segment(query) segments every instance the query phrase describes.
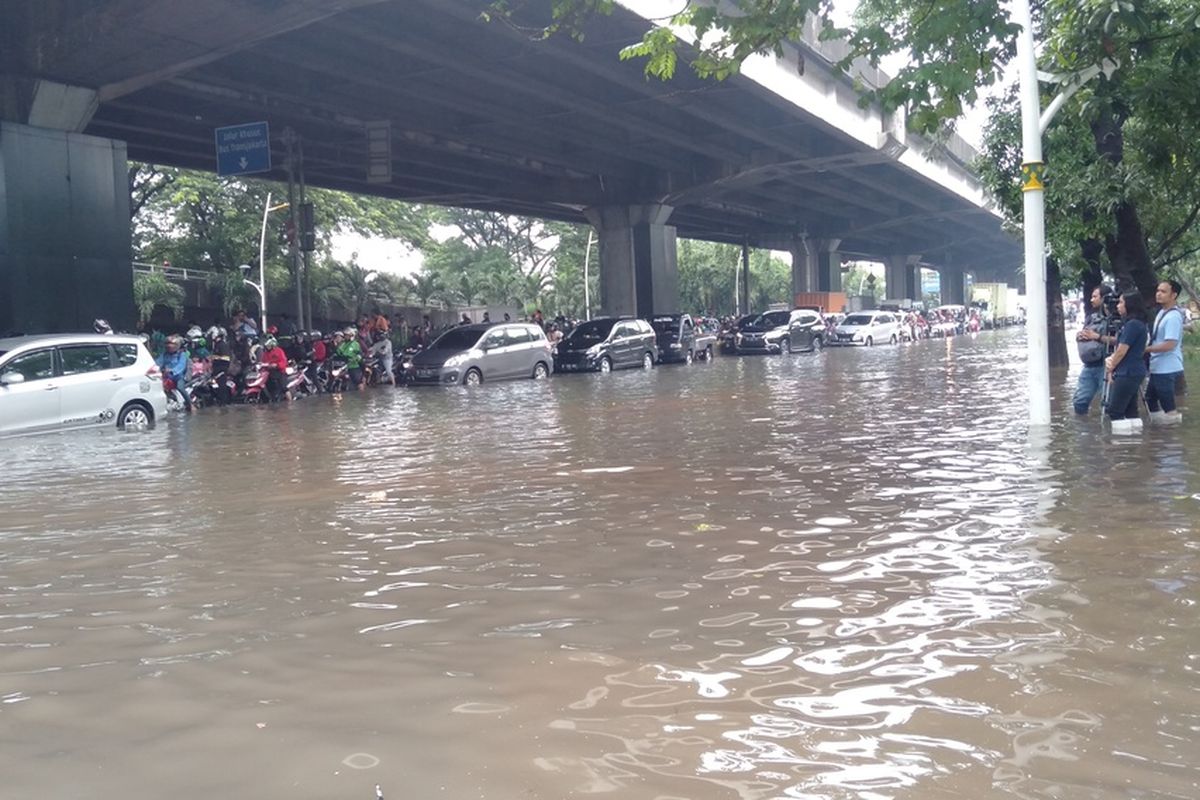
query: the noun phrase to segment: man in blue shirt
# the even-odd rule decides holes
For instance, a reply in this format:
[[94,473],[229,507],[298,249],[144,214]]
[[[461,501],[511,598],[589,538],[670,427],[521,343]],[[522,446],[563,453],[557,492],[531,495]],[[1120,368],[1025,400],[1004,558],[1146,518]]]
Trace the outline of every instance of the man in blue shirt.
[[1181,422],[1181,413],[1176,409],[1175,394],[1177,384],[1184,368],[1182,350],[1184,315],[1176,303],[1182,287],[1177,281],[1167,280],[1159,283],[1156,290],[1156,300],[1160,307],[1151,334],[1151,343],[1145,350],[1150,354],[1149,379],[1146,395],[1151,424],[1177,424]]

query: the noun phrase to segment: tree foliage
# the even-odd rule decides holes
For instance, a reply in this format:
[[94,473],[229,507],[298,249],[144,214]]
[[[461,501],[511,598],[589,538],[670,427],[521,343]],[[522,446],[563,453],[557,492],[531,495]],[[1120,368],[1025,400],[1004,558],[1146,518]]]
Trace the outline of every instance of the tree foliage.
[[135,274],[133,282],[133,297],[139,320],[146,323],[151,317],[156,307],[163,307],[169,310],[176,319],[183,315],[185,294],[183,288],[171,282],[160,272]]

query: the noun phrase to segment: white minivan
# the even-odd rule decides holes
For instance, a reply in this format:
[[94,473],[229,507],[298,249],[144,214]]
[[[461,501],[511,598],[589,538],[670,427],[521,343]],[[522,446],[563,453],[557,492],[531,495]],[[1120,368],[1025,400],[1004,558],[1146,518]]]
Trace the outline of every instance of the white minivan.
[[140,339],[132,336],[89,334],[56,334],[0,339],[0,434],[32,431],[115,425],[119,428],[150,428],[167,413],[167,405],[159,368]]
[[849,314],[835,329],[830,343],[840,345],[858,345],[869,346],[886,343],[897,344],[900,336],[900,324],[897,315],[891,312],[879,311],[861,311]]

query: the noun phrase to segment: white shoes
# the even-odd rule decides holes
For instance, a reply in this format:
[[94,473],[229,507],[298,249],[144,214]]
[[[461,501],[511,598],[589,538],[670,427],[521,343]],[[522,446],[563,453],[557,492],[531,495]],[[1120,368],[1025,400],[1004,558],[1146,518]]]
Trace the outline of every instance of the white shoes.
[[1142,432],[1142,421],[1138,418],[1134,419],[1128,419],[1112,420],[1111,425],[1111,433],[1114,435],[1134,435]]
[[1149,411],[1150,423],[1156,426],[1165,426],[1181,424],[1182,416],[1180,410],[1169,412],[1161,411]]

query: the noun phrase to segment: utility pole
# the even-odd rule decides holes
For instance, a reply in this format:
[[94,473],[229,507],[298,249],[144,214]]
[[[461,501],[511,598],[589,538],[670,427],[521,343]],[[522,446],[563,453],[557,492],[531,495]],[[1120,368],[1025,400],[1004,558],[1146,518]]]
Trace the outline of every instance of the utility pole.
[[292,263],[292,271],[295,287],[297,325],[299,330],[305,330],[301,263],[299,243],[300,234],[298,229],[295,174],[296,170],[296,153],[295,148],[298,138],[294,130],[289,127],[284,129],[282,137],[287,149],[286,167],[288,179],[289,228],[290,232],[289,250]]
[[739,315],[748,313],[750,304],[749,289],[750,253],[750,249],[748,241],[748,237],[743,239],[742,250],[742,262],[741,283]]
[[[297,229],[297,235],[303,260],[304,296],[304,316],[307,322],[307,327],[301,326],[301,330],[310,330],[314,327],[312,309],[311,255],[309,245],[305,244],[306,231]],[[302,140],[297,142],[299,166],[299,196],[302,209],[307,208],[305,172],[305,164],[303,152],[303,145]]]

